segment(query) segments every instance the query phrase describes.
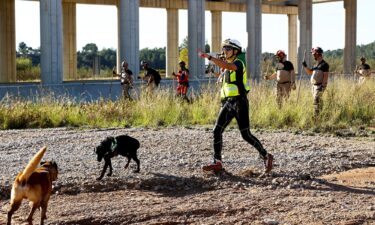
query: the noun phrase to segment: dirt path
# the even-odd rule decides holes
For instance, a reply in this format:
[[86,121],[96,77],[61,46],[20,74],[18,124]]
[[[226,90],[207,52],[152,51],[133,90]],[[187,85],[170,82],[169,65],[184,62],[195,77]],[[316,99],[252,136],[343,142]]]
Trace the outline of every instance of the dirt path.
[[[48,210],[47,224],[315,224],[375,224],[375,135],[364,138],[346,138],[308,133],[295,134],[286,132],[269,132],[259,131],[253,132],[276,158],[274,171],[268,176],[261,176],[262,163],[255,149],[250,147],[242,140],[237,130],[229,130],[224,133],[223,159],[226,172],[216,175],[202,172],[200,167],[211,159],[212,151],[211,147],[212,137],[211,130],[204,128],[169,128],[160,130],[154,129],[122,129],[100,130],[50,129],[36,130],[0,131],[1,172],[0,189],[1,208],[0,217],[0,224],[5,223],[10,186],[16,174],[23,169],[30,157],[43,145],[49,146],[45,159],[55,159],[60,167],[60,176],[55,184]],[[118,157],[113,160],[114,172],[113,177],[106,177],[101,181],[95,181],[103,165],[98,163],[92,149],[106,137],[125,133],[142,141],[139,156],[141,163],[141,174],[135,174],[130,171],[136,167],[134,161],[130,165],[130,170],[123,170],[126,159]],[[21,208],[13,217],[14,224],[20,224],[27,214],[28,206],[25,201]],[[36,223],[39,219],[39,215],[33,218]]]

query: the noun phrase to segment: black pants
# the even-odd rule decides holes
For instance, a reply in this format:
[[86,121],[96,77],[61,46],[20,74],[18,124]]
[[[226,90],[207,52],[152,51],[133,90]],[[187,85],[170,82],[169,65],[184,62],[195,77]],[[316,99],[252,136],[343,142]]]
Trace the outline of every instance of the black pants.
[[257,149],[261,156],[266,157],[267,151],[263,147],[260,141],[256,137],[251,134],[249,127],[250,127],[249,116],[249,103],[246,96],[238,96],[236,97],[232,97],[227,99],[222,102],[222,106],[220,111],[213,131],[214,135],[214,159],[221,160],[222,140],[222,134],[225,129],[232,120],[234,118],[236,118],[242,137],[246,141]]

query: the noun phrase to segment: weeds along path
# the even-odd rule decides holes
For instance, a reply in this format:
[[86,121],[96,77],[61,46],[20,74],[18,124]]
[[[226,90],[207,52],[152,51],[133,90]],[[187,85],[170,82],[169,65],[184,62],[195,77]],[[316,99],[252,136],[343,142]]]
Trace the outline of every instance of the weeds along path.
[[[224,134],[223,160],[226,172],[218,175],[209,174],[201,172],[201,166],[210,161],[212,156],[212,129],[199,127],[191,128],[176,127],[159,129],[67,129],[69,128],[0,131],[0,198],[1,204],[0,225],[5,221],[11,185],[15,176],[21,171],[35,152],[42,146],[48,145],[44,160],[54,159],[58,164],[60,173],[53,192],[47,214],[49,224],[202,224],[326,224],[375,224],[375,172],[375,135],[370,133],[365,137],[338,137],[328,134],[254,131],[254,133],[275,157],[275,168],[269,176],[260,176],[263,166],[256,150],[243,141],[237,129],[228,129]],[[122,157],[113,158],[112,162],[114,169],[112,177],[104,177],[101,182],[94,179],[99,176],[103,163],[97,163],[94,147],[108,136],[117,136],[125,133],[140,140],[139,158],[141,162],[141,172],[137,174],[132,173],[136,163],[131,162],[129,169],[125,170],[126,159]],[[19,223],[28,214],[28,206],[25,202],[14,216],[14,221]],[[358,181],[354,183],[349,181],[353,173]],[[39,221],[36,215],[33,221]]]

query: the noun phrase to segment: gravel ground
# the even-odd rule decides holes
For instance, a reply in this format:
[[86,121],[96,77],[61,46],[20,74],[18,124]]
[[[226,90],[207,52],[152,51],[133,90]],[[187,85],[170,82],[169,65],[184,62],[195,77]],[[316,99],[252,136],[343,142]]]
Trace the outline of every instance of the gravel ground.
[[[11,185],[18,172],[22,171],[28,161],[41,146],[48,145],[45,160],[53,159],[59,164],[59,177],[55,183],[48,210],[46,223],[51,224],[343,224],[347,225],[366,224],[375,224],[375,133],[354,137],[325,134],[257,131],[253,132],[275,158],[275,167],[272,173],[266,176],[261,173],[263,166],[256,150],[243,141],[237,129],[228,129],[224,134],[223,158],[225,171],[219,174],[203,173],[200,167],[210,161],[212,154],[212,134],[211,129],[199,127],[189,128],[178,127],[161,129],[71,129],[67,128],[55,129],[16,130],[0,131],[0,199],[1,205],[0,224],[5,223]],[[112,178],[105,176],[101,182],[96,180],[104,163],[97,163],[93,149],[107,136],[115,136],[121,134],[127,134],[140,140],[139,158],[141,162],[141,172],[137,174],[131,172],[137,165],[132,161],[129,169],[124,170],[126,159],[121,156],[112,160],[114,171]],[[365,177],[351,183],[340,178],[340,172],[349,171],[356,168],[362,168],[360,172],[356,171],[355,177]],[[14,224],[21,224],[29,209],[25,202],[13,217]],[[40,221],[38,213],[34,215],[34,222]]]

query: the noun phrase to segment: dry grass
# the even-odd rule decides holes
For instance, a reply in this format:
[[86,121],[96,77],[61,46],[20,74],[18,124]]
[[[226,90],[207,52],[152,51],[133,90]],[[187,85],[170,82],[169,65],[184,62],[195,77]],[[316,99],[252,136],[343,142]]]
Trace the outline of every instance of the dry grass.
[[[130,102],[121,100],[117,101],[100,100],[88,103],[75,102],[68,98],[58,98],[53,95],[38,98],[33,101],[23,100],[18,98],[6,96],[0,102],[0,129],[60,127],[65,126],[79,127],[83,126],[96,127],[126,127],[133,126],[151,127],[184,125],[182,126],[197,125],[213,125],[220,107],[219,91],[214,88],[203,87],[199,94],[193,93],[193,102],[188,104],[175,98],[171,90],[159,90],[151,96],[142,91],[137,101]],[[323,130],[331,131],[339,128],[366,127],[375,127],[375,84],[373,80],[361,86],[356,85],[351,81],[344,79],[337,79],[329,83],[324,96],[324,106],[318,123],[314,123],[312,118],[313,110],[311,88],[307,82],[302,83],[297,103],[297,91],[293,91],[288,101],[284,103],[282,110],[277,107],[273,85],[269,83],[263,83],[259,85],[253,85],[249,94],[250,106],[251,126],[256,128],[285,129],[307,129],[318,127]]]

